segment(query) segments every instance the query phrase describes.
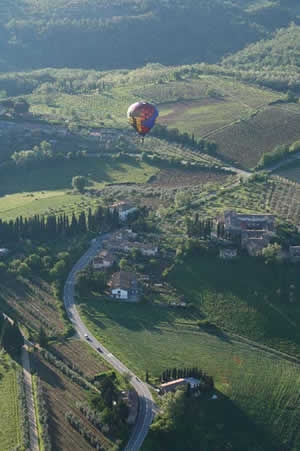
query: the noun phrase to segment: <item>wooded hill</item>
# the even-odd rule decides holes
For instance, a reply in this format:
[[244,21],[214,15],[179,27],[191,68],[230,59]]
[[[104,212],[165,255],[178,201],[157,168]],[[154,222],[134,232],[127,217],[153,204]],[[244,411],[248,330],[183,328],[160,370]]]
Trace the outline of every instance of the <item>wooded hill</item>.
[[25,70],[44,67],[74,67],[103,69],[136,67],[149,62],[159,62],[165,64],[179,64],[203,61],[213,63],[225,56],[243,48],[248,44],[270,37],[270,33],[281,27],[287,27],[291,21],[298,21],[299,7],[296,1],[290,0],[264,1],[266,0],[233,0],[224,2],[223,0],[98,0],[74,0],[70,2],[63,0],[41,0],[37,2],[33,0],[4,0],[0,7],[0,71]]

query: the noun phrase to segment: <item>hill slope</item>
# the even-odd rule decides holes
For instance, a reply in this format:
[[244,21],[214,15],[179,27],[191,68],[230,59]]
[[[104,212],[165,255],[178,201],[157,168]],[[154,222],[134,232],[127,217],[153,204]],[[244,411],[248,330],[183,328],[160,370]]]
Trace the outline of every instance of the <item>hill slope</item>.
[[249,43],[254,42],[266,36],[275,28],[287,26],[290,21],[296,19],[296,6],[275,2],[268,2],[267,15],[264,7],[265,1],[256,1],[232,0],[228,2],[217,0],[191,0],[185,1],[155,0],[116,0],[112,1],[76,0],[69,2],[58,0],[51,2],[44,0],[37,2],[33,0],[7,0],[1,5],[0,24],[0,42],[0,70],[6,71],[44,67],[69,67],[102,68],[133,67],[150,62],[160,62],[166,64],[190,63],[197,61],[215,62],[225,55],[237,51]]

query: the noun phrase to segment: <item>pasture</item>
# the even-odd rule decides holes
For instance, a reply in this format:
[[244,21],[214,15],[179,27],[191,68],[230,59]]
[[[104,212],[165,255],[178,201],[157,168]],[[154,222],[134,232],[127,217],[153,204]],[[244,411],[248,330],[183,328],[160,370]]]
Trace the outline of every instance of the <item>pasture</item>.
[[128,163],[116,161],[111,161],[100,158],[89,158],[87,157],[79,160],[65,160],[56,162],[40,168],[32,168],[24,170],[24,168],[17,168],[8,174],[1,174],[1,193],[8,194],[23,192],[46,191],[54,190],[56,191],[72,189],[72,177],[80,175],[85,176],[90,187],[98,189],[102,188],[108,183],[121,183],[125,182],[140,183],[145,183],[149,177],[157,173],[159,169],[142,161],[137,161],[133,159]]
[[[255,424],[264,430],[266,446],[277,441],[277,444],[292,443],[296,450],[300,444],[300,437],[298,429],[300,399],[299,390],[300,379],[298,368],[288,362],[271,356],[264,352],[253,349],[247,344],[234,340],[226,334],[210,334],[200,331],[195,321],[200,317],[188,311],[181,312],[145,304],[133,305],[114,302],[91,296],[87,299],[81,299],[80,309],[87,324],[100,341],[133,370],[143,378],[147,369],[153,379],[158,376],[164,369],[173,367],[198,366],[214,377],[217,389],[221,392]],[[230,427],[235,428],[234,419]]]
[[20,420],[18,385],[17,382],[16,367],[7,355],[0,351],[0,431],[0,437],[1,451],[10,451],[18,446],[21,446],[21,433],[20,429],[21,425]]
[[[300,336],[298,332],[297,323],[299,315],[300,292],[299,273],[299,265],[291,265],[265,264],[262,260],[246,257],[240,257],[234,261],[224,261],[215,257],[205,257],[197,256],[185,258],[181,264],[177,264],[168,276],[169,280],[185,298],[187,302],[191,302],[202,316],[221,328],[270,346],[277,349],[300,357]],[[294,287],[291,294],[290,286]]]
[[145,183],[149,178],[157,173],[159,169],[144,162],[135,162],[131,164],[114,162],[106,162],[96,158],[92,159],[88,158],[81,161],[63,162],[57,167],[27,170],[15,175],[1,176],[2,191],[18,193],[0,197],[0,217],[4,220],[12,219],[18,216],[28,217],[37,214],[46,214],[63,213],[70,214],[85,210],[89,207],[95,208],[99,203],[99,199],[93,198],[70,191],[72,178],[76,175],[86,175],[90,188],[102,189],[107,183],[121,183],[125,182],[140,183]]

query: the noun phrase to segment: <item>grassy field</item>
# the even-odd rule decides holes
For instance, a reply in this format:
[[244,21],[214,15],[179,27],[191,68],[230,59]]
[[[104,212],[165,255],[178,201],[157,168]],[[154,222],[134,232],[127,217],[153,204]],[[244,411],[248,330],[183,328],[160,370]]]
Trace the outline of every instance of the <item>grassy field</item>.
[[[226,262],[214,257],[189,257],[173,269],[169,276],[170,281],[184,297],[196,307],[201,315],[222,328],[271,346],[275,348],[300,357],[300,334],[298,333],[297,322],[300,313],[299,306],[300,297],[299,266],[291,265],[267,265],[263,262],[247,257],[242,257],[235,261]],[[293,292],[292,302],[288,299]]]
[[149,177],[157,173],[160,169],[142,161],[137,161],[133,160],[129,163],[125,163],[116,161],[108,161],[98,158],[84,158],[80,160],[60,161],[51,167],[51,164],[41,168],[23,169],[17,169],[9,174],[1,174],[1,193],[8,194],[23,192],[29,192],[47,190],[62,190],[71,189],[72,177],[79,175],[87,177],[90,186],[96,188],[102,188],[108,183],[121,183],[126,182],[145,183]]
[[[215,378],[216,388],[226,396],[237,408],[242,410],[254,423],[262,428],[270,439],[265,439],[269,444],[275,440],[279,443],[291,442],[296,448],[300,445],[300,437],[298,428],[299,414],[299,371],[291,364],[280,359],[274,358],[263,352],[252,349],[249,345],[235,341],[226,335],[211,335],[200,331],[195,322],[198,317],[188,312],[181,312],[149,305],[136,305],[116,303],[91,297],[86,300],[81,300],[81,310],[88,325],[98,338],[117,356],[143,377],[147,369],[156,378],[167,367],[199,366]],[[232,422],[231,427],[236,427]]]
[[20,418],[18,395],[18,387],[16,377],[16,370],[8,356],[7,356],[0,351],[0,412],[1,410],[0,419],[0,437],[1,451],[10,451],[19,445],[21,445]]
[[94,207],[99,204],[99,200],[71,192],[67,192],[71,187],[72,177],[76,175],[83,175],[88,178],[90,186],[97,189],[103,188],[108,183],[121,183],[125,182],[144,183],[152,176],[158,173],[159,169],[144,162],[132,162],[132,164],[113,162],[106,162],[96,159],[86,159],[82,161],[72,161],[60,163],[58,167],[27,170],[15,175],[1,176],[1,185],[4,192],[18,193],[0,197],[0,215],[2,219],[12,219],[20,215],[24,217],[32,216],[36,214],[65,213],[70,214],[74,211],[81,211],[88,208],[89,206]]

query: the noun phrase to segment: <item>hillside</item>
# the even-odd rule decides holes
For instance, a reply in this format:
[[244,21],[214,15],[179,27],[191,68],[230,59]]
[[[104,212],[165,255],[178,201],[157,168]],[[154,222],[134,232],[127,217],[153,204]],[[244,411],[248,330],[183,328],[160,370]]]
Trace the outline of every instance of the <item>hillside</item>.
[[233,66],[237,68],[250,69],[267,69],[283,68],[287,71],[295,67],[300,68],[300,26],[293,24],[288,27],[278,30],[271,39],[263,40],[254,44],[249,45],[248,47],[225,59],[223,63],[227,66]]
[[268,2],[266,9],[264,0],[256,1],[232,0],[228,2],[217,0],[191,0],[187,1],[151,0],[116,0],[112,1],[78,0],[70,2],[59,0],[52,2],[45,0],[37,2],[33,0],[6,0],[2,3],[0,23],[1,50],[0,70],[4,71],[48,67],[72,67],[105,69],[109,68],[134,67],[150,62],[159,62],[166,64],[191,63],[197,61],[215,62],[224,56],[241,49],[250,43],[266,37],[275,28],[287,26],[291,20],[296,20],[297,7],[291,2]]

